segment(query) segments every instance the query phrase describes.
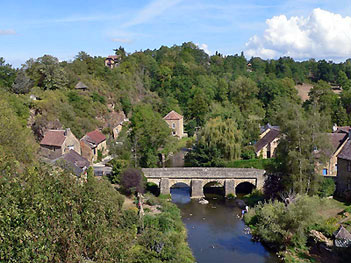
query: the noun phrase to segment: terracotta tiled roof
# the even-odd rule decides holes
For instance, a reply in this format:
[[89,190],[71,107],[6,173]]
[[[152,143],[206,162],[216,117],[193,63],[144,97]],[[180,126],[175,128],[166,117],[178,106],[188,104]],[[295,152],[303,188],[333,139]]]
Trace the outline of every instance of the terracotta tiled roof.
[[167,114],[163,119],[166,120],[179,120],[183,118],[184,117],[173,110]]
[[341,159],[350,160],[351,160],[351,141],[348,141],[343,148],[337,157]]
[[99,144],[104,141],[106,140],[106,138],[104,134],[102,134],[99,130],[95,130],[93,131],[92,131],[86,134],[86,136],[90,138],[92,142],[96,143],[94,144]]
[[270,143],[280,135],[280,131],[276,129],[271,128],[271,130],[262,138],[255,144],[255,150],[257,154],[264,146],[265,146]]
[[48,130],[48,131],[44,133],[44,138],[41,140],[40,145],[45,145],[61,147],[64,142],[66,138],[64,130]]
[[106,58],[109,59],[117,59],[121,56],[117,55],[110,55]]

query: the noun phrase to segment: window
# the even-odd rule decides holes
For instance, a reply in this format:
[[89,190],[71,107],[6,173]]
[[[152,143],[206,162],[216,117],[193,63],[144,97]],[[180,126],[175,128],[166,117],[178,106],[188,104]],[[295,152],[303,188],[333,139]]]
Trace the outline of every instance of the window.
[[335,164],[334,169],[335,172],[337,172],[338,168],[337,164]]
[[172,123],[172,128],[175,129],[176,127],[175,123]]
[[327,169],[323,169],[323,174],[325,177],[328,173],[328,170]]

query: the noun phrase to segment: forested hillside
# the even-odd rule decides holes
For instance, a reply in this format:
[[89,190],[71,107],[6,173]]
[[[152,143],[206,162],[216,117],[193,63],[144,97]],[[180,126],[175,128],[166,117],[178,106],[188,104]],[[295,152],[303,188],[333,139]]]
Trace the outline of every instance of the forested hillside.
[[[29,60],[19,69],[15,69],[1,58],[0,65],[0,88],[1,96],[12,110],[18,117],[22,127],[28,126],[32,130],[36,140],[42,139],[44,129],[51,128],[69,127],[78,138],[97,127],[104,128],[112,111],[123,111],[130,117],[136,106],[151,105],[153,111],[158,114],[156,118],[162,117],[173,109],[185,116],[185,130],[190,137],[211,119],[218,118],[217,123],[230,119],[230,125],[236,129],[239,134],[235,140],[237,147],[236,154],[223,153],[231,159],[250,156],[250,145],[258,138],[259,126],[266,123],[279,124],[277,115],[289,105],[296,105],[306,112],[313,108],[321,112],[327,122],[326,127],[331,128],[332,124],[343,125],[350,124],[351,98],[351,60],[341,63],[311,60],[302,62],[297,62],[287,57],[276,60],[263,60],[259,58],[252,58],[248,61],[242,54],[225,56],[219,53],[209,56],[195,45],[191,43],[185,43],[180,46],[167,47],[163,46],[157,50],[146,50],[129,54],[121,47],[114,52],[122,57],[118,67],[111,69],[104,66],[104,57],[93,57],[84,52],[80,52],[73,61],[59,62],[57,58],[47,55]],[[302,104],[294,85],[301,83],[311,83],[314,87],[310,92],[310,98]],[[79,80],[90,88],[86,91],[79,91],[74,88]],[[333,92],[332,86],[341,89],[340,95]],[[34,95],[37,100],[30,99],[30,95]],[[144,165],[153,161],[144,160]],[[166,145],[157,145],[159,149]]]

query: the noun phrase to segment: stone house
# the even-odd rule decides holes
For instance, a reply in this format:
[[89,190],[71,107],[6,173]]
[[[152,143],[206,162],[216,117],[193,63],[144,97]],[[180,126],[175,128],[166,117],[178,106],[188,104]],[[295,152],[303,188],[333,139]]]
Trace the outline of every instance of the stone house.
[[119,55],[111,55],[107,57],[104,62],[105,62],[105,66],[111,68],[109,69],[113,69],[113,68],[118,66],[120,62],[121,56]]
[[328,159],[327,163],[322,167],[320,167],[320,171],[321,175],[326,176],[337,176],[337,172],[338,168],[337,159],[338,154],[340,153],[347,142],[348,140],[348,134],[341,132],[339,133],[327,133],[327,136],[331,146],[331,150],[330,148],[327,153]]
[[63,168],[72,170],[73,173],[79,177],[83,175],[86,175],[87,170],[90,166],[90,162],[75,151],[74,150],[70,150],[70,151],[66,153],[60,157],[54,160],[53,159],[53,163]]
[[337,166],[336,189],[336,193],[340,196],[351,198],[351,140],[347,140],[347,141],[340,153],[338,154],[337,159]]
[[180,138],[187,136],[184,134],[183,121],[183,116],[172,110],[171,112],[170,112],[163,118],[167,123],[169,127],[172,131],[172,135],[177,137]]
[[257,157],[261,157],[264,159],[270,158],[274,157],[276,148],[277,148],[279,142],[280,134],[280,130],[279,126],[272,126],[269,124],[265,125],[267,126],[262,126],[261,129],[260,139],[256,142],[254,146],[255,148],[255,152]]
[[90,163],[92,163],[98,160],[98,156],[99,152],[103,155],[107,155],[107,149],[106,136],[103,134],[98,130],[93,130],[95,131],[88,132],[80,141],[82,156],[87,159]]
[[49,130],[44,133],[44,136],[40,143],[40,155],[46,158],[51,159],[55,159],[72,150],[76,151],[79,155],[81,152],[80,141],[76,138],[69,128],[65,130]]
[[123,111],[117,112],[113,111],[108,114],[106,120],[105,124],[106,123],[105,127],[107,127],[111,129],[113,138],[116,140],[123,127],[123,124],[128,121]]

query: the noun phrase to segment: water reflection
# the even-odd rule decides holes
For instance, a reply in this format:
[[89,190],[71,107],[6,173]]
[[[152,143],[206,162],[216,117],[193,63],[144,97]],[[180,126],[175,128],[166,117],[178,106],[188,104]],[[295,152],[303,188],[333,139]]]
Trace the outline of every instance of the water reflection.
[[[206,205],[199,204],[198,201],[190,199],[190,188],[171,188],[172,200],[181,210],[182,218],[188,230],[188,242],[198,263],[219,263],[223,262],[258,263],[262,262],[269,263],[278,262],[275,256],[270,253],[259,243],[251,241],[251,236],[245,233],[245,225],[239,217],[241,211],[236,205],[234,201],[227,201],[217,195],[207,195],[207,199],[211,202]],[[217,199],[208,199],[212,197]]]

